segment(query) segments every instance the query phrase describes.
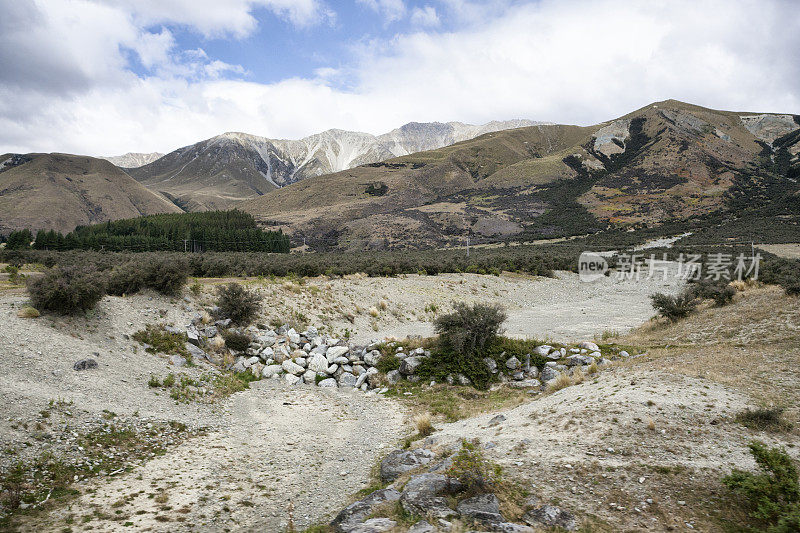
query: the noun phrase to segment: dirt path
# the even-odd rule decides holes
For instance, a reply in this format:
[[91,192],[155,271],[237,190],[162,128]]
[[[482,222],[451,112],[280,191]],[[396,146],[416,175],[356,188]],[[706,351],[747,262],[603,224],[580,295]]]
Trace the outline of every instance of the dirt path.
[[67,509],[52,513],[45,521],[26,524],[25,531],[48,530],[64,523],[70,515],[75,522],[90,525],[94,531],[138,530],[167,531],[226,531],[278,531],[286,527],[288,503],[293,502],[295,526],[304,526],[327,516],[345,505],[349,495],[363,488],[376,461],[397,443],[404,430],[403,411],[391,400],[358,392],[290,387],[281,382],[264,381],[253,384],[251,389],[235,395],[223,406],[227,426],[206,436],[196,438],[114,481],[90,482],[81,487],[83,495]]

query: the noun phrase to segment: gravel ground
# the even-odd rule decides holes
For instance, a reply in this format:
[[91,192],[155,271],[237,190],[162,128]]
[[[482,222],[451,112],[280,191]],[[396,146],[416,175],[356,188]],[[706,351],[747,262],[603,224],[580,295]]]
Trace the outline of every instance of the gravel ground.
[[613,275],[593,282],[581,282],[577,274],[560,271],[552,278],[505,273],[500,276],[465,274],[442,274],[435,276],[406,275],[393,278],[370,278],[362,276],[348,276],[342,279],[310,278],[301,285],[290,283],[252,281],[264,294],[269,320],[281,321],[302,315],[310,325],[324,324],[339,335],[348,330],[355,343],[388,337],[404,338],[410,335],[431,336],[433,332],[431,321],[437,313],[446,312],[454,301],[499,303],[505,307],[509,317],[504,326],[509,336],[570,341],[579,341],[593,338],[607,331],[624,332],[643,323],[654,314],[648,297],[655,292],[676,293],[684,286],[671,275],[666,282],[661,279],[618,280]]

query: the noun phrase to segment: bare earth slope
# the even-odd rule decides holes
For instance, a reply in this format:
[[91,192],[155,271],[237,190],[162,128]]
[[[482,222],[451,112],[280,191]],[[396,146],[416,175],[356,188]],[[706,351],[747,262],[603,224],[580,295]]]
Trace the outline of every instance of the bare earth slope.
[[151,192],[124,172],[107,161],[90,157],[64,154],[29,154],[22,156],[7,154],[0,157],[0,162],[16,162],[0,168],[0,232],[26,228],[34,230],[49,229],[67,232],[81,225],[153,214],[180,212],[180,209],[165,199]]

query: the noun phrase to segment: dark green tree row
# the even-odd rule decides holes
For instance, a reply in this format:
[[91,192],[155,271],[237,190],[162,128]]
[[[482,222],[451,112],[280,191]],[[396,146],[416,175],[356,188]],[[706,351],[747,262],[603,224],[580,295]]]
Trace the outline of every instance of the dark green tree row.
[[[46,250],[91,250],[144,252],[149,251],[239,251],[287,253],[290,249],[289,238],[280,231],[264,231],[258,228],[252,216],[238,210],[195,213],[155,215],[115,221],[87,226],[80,226],[66,236],[54,231],[38,231],[32,248]],[[13,249],[28,247],[24,245]]]

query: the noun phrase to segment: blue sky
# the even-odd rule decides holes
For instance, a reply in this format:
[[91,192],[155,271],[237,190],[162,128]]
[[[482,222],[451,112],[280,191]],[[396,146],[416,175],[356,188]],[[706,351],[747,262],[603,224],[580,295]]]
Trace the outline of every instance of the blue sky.
[[673,98],[718,109],[800,113],[800,20],[794,0],[224,0],[0,0],[0,152],[57,151],[95,155],[172,150],[230,130],[277,138],[300,138],[332,127],[380,134],[411,121],[457,121],[476,123],[517,118],[587,125],[614,118],[655,101]]

